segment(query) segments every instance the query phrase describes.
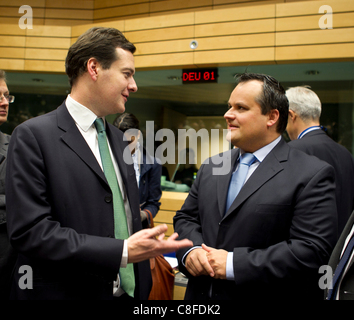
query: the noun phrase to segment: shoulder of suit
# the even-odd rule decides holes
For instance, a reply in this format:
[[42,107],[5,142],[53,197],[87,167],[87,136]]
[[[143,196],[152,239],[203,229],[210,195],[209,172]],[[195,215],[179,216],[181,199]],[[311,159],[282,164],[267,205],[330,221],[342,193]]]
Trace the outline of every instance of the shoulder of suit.
[[326,167],[332,167],[331,165],[315,156],[307,153],[306,152],[296,148],[291,147],[289,153],[289,161],[292,163],[299,165],[302,169],[303,170],[311,170],[315,172],[319,171],[325,168]]
[[[307,134],[310,136],[305,135],[302,139],[298,139],[288,142],[289,146],[305,152],[310,153],[317,151],[315,150],[321,150],[323,151],[334,152],[341,155],[339,156],[353,159],[352,155],[348,149],[335,141],[324,132],[321,130],[317,130]],[[322,133],[315,136],[310,134],[317,131],[319,131]]]
[[53,120],[55,119],[57,114],[57,110],[54,110],[52,111],[42,115],[31,118],[23,122],[16,127],[26,126],[31,127],[42,126],[46,124],[47,123],[51,123],[51,122],[47,120],[51,119]]
[[234,148],[230,150],[228,150],[223,152],[208,158],[202,163],[202,166],[209,165],[217,166],[221,166],[226,159],[231,159],[234,154],[238,152],[238,149],[234,149]]

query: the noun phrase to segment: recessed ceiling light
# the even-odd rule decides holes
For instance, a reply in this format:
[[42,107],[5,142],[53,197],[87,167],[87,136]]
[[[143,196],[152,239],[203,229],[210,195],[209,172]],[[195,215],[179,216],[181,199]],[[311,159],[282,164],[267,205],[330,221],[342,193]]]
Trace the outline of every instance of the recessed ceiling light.
[[190,48],[194,50],[195,49],[198,47],[198,42],[196,40],[192,40],[190,43]]

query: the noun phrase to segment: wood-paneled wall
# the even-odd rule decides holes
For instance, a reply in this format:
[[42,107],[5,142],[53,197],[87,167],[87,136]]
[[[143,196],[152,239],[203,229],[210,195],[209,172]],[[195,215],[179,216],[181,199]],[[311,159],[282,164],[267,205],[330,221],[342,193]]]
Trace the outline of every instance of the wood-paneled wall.
[[[305,6],[300,3],[286,4],[280,4],[276,6],[276,44],[275,59],[278,63],[300,61],[325,61],[332,59],[352,60],[354,57],[354,1],[350,0],[332,1],[308,2]],[[319,5],[329,5],[333,11],[333,29],[329,29],[321,30],[319,26],[319,18],[324,14],[316,14],[319,10]]]
[[305,0],[203,0],[102,0],[29,0],[25,1],[21,0],[0,0],[0,24],[16,24],[22,15],[19,11],[19,7],[23,5],[29,5],[33,10],[34,25],[61,25],[70,26],[88,23],[97,23],[106,21],[123,20],[134,18],[147,17],[186,12],[190,12],[241,6],[255,6],[264,3],[270,4],[291,2],[298,1],[307,1]]
[[[261,5],[184,13],[168,16],[149,18],[130,19],[125,21],[125,33],[129,40],[137,44],[136,65],[141,68],[162,67],[207,66],[296,62],[324,61],[334,59],[354,59],[354,1],[348,0],[331,1],[312,1]],[[334,11],[333,18],[333,29],[320,30],[319,21],[323,14],[318,14],[321,5],[330,5]],[[198,40],[198,47],[194,50],[190,49],[189,45],[192,39]]]
[[18,25],[8,24],[2,24],[0,30],[0,69],[15,71],[48,72],[61,73],[65,71],[64,65],[67,52],[71,44],[71,27],[63,26],[36,26],[32,29],[20,29]]
[[311,1],[309,0],[229,0],[123,0],[119,1],[111,0],[95,0],[94,5],[94,23],[114,19],[126,19],[146,17],[178,13],[201,11],[249,6],[256,6],[264,4],[270,4],[285,3],[303,1]]
[[78,0],[74,1],[70,0],[25,0],[27,1],[19,0],[0,0],[0,24],[17,24],[20,18],[25,13],[19,13],[19,8],[23,5],[27,5],[32,8],[33,20],[33,25],[36,26],[40,25],[63,26],[68,26],[92,23],[94,14],[94,0]]
[[[72,26],[36,26],[32,29],[21,30],[18,25],[13,23],[1,24],[0,35],[0,68],[7,70],[46,72],[64,72],[64,62],[67,50],[80,34],[92,26],[97,25],[119,28],[137,47],[135,59],[137,69],[171,68],[252,64],[265,64],[319,61],[354,60],[354,0],[328,0],[324,1],[290,2],[278,1],[261,1],[254,2],[238,1],[254,5],[238,7],[233,6],[221,9],[203,10],[193,7],[195,11],[130,19],[110,21]],[[333,29],[320,30],[319,21],[323,14],[317,13],[322,5],[330,5],[333,10]],[[160,3],[162,10],[169,8],[175,1],[153,1],[135,0],[138,4],[148,3],[151,11],[152,4]],[[201,3],[225,4],[236,2],[225,0],[200,0],[187,2],[192,6]],[[95,7],[99,4],[107,6],[114,5],[117,1],[109,0],[96,0]],[[194,50],[189,47],[192,40],[198,41],[198,47]],[[33,4],[42,2],[51,3],[51,0],[32,0]],[[120,4],[132,5],[132,0],[119,2]],[[62,5],[70,3],[66,0],[57,2]],[[92,3],[92,1],[86,0],[83,2]]]

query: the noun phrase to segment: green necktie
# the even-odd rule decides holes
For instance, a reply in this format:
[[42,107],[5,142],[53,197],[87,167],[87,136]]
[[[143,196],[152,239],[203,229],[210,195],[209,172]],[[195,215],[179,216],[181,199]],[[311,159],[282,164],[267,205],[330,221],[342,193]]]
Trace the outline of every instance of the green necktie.
[[[108,145],[104,124],[102,118],[97,118],[95,121],[95,125],[98,135],[98,142],[101,159],[104,173],[112,192],[113,197],[114,219],[115,238],[120,239],[127,239],[129,235],[126,215],[123,198],[118,183],[116,174],[111,157]],[[122,289],[130,296],[134,297],[135,280],[133,264],[129,263],[126,268],[120,268],[120,280]]]

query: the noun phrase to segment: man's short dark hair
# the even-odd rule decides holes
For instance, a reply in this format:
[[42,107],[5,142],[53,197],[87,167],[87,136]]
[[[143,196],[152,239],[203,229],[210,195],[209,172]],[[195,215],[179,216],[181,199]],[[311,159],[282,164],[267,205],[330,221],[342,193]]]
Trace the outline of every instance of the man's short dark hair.
[[117,55],[116,48],[120,48],[129,51],[133,54],[136,50],[136,47],[126,39],[124,35],[118,30],[114,28],[93,27],[81,35],[74,44],[70,47],[67,55],[65,64],[66,72],[69,78],[70,85],[73,86],[77,78],[87,71],[87,63],[90,58],[95,58],[101,65],[105,69],[109,69],[114,61],[120,59]]
[[258,97],[256,97],[256,102],[260,104],[262,113],[264,115],[269,113],[273,109],[277,109],[279,112],[279,121],[277,127],[277,132],[281,134],[286,130],[288,118],[289,107],[289,103],[284,89],[280,83],[274,78],[268,75],[263,74],[251,73],[244,73],[237,76],[237,84],[253,80],[257,80],[263,83],[263,93]]
[[139,121],[136,117],[136,116],[131,113],[124,113],[119,116],[117,116],[113,123],[113,125],[117,127],[119,129],[124,132],[130,129],[138,129],[139,131]]

